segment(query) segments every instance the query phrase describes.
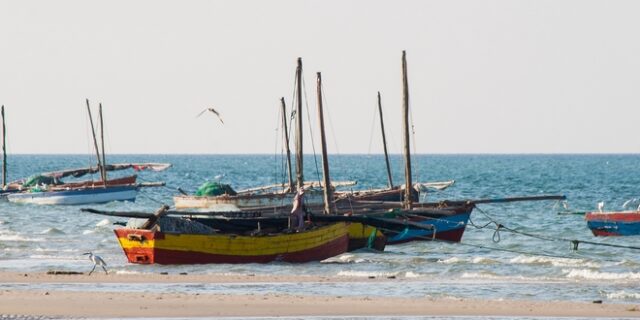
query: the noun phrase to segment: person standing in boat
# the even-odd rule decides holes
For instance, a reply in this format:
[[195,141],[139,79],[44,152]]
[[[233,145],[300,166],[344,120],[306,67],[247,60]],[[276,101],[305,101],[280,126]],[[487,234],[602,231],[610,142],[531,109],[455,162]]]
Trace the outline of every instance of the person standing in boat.
[[292,227],[299,231],[304,230],[304,213],[305,215],[304,206],[304,195],[305,191],[303,187],[300,187],[296,194],[294,198],[292,211],[291,212]]

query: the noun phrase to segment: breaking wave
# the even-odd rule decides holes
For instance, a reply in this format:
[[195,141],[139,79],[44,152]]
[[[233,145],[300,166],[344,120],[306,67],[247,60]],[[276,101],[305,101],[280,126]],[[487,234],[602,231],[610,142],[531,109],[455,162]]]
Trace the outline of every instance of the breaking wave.
[[566,273],[566,277],[572,279],[602,280],[640,280],[640,273],[630,272],[619,273],[605,272],[596,271],[588,269],[572,269],[570,270],[562,270]]

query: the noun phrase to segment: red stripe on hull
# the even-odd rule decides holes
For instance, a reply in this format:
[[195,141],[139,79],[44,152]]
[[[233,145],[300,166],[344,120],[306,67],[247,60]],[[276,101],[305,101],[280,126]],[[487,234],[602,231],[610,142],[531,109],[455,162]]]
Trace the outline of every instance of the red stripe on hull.
[[600,230],[592,229],[592,233],[596,236],[621,236],[621,234],[617,233]]
[[267,263],[275,261],[279,261],[295,263],[300,263],[323,260],[346,252],[348,245],[348,234],[337,239],[314,248],[297,252],[268,255],[247,256],[212,254],[190,251],[167,250],[155,248],[137,248],[123,249],[130,263],[151,264],[197,264],[220,263]]
[[614,221],[635,222],[640,222],[640,212],[632,212],[610,213],[600,213],[596,212],[594,213],[587,213],[585,217],[586,221]]

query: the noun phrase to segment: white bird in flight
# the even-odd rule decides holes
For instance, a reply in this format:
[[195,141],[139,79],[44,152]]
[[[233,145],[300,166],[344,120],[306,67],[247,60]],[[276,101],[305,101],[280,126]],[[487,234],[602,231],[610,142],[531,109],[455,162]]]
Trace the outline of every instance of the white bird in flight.
[[89,255],[89,258],[94,264],[93,268],[89,273],[90,276],[92,273],[98,265],[102,267],[105,272],[105,274],[108,274],[108,272],[106,268],[107,265],[105,261],[99,256],[95,255],[91,252],[87,252],[82,255]]
[[224,123],[218,111],[217,111],[213,108],[205,108],[204,110],[199,113],[196,117],[199,117],[204,113],[208,111],[211,112],[216,115],[222,124],[224,124]]

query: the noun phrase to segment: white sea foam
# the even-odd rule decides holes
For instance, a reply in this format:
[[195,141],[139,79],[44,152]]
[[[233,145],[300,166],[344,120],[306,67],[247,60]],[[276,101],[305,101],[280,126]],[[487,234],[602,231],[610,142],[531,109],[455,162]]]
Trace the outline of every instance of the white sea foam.
[[119,270],[115,272],[115,274],[124,275],[132,275],[143,274],[142,272],[126,270]]
[[56,249],[46,248],[42,248],[38,247],[40,248],[35,248],[34,251],[39,252],[76,252],[79,250],[71,249]]
[[92,230],[85,230],[81,233],[84,235],[92,234],[96,232]]
[[349,254],[343,254],[341,255],[323,260],[321,263],[336,264],[343,264],[358,263],[362,263],[367,262],[367,260],[356,256],[357,255]]
[[494,274],[484,273],[470,272],[466,272],[461,275],[461,278],[474,279],[503,279],[505,278]]
[[9,241],[36,242],[41,242],[45,240],[42,238],[30,238],[15,234],[11,234],[13,235],[0,235],[0,241]]
[[606,294],[606,298],[613,300],[627,300],[640,299],[640,292],[629,292],[622,290],[623,291],[619,291]]
[[423,277],[423,275],[418,273],[414,273],[414,272],[409,271],[405,273],[405,277],[408,278],[416,278]]
[[363,271],[339,271],[337,275],[339,276],[350,277],[381,277],[396,276],[397,274],[398,273],[388,272],[383,272]]
[[566,270],[566,269],[562,271],[567,274],[566,275],[567,278],[576,279],[599,280],[640,280],[640,273],[628,272],[620,273],[604,272],[596,271],[588,269],[572,269]]
[[470,261],[474,264],[496,264],[497,262],[498,261],[489,258],[483,257],[475,257]]
[[111,223],[109,219],[104,219],[100,221],[94,226],[99,227],[111,225],[109,224]]
[[465,262],[465,260],[457,257],[454,257],[446,259],[442,260],[439,260],[438,263],[447,264],[456,264]]
[[41,234],[57,235],[61,235],[65,234],[65,232],[57,228],[53,227],[52,228],[48,228],[41,232]]
[[593,262],[589,262],[582,259],[562,258],[549,257],[537,256],[517,256],[519,257],[512,258],[509,262],[516,264],[536,264],[549,265],[557,267],[581,267],[594,268],[598,268],[601,266],[598,264]]

